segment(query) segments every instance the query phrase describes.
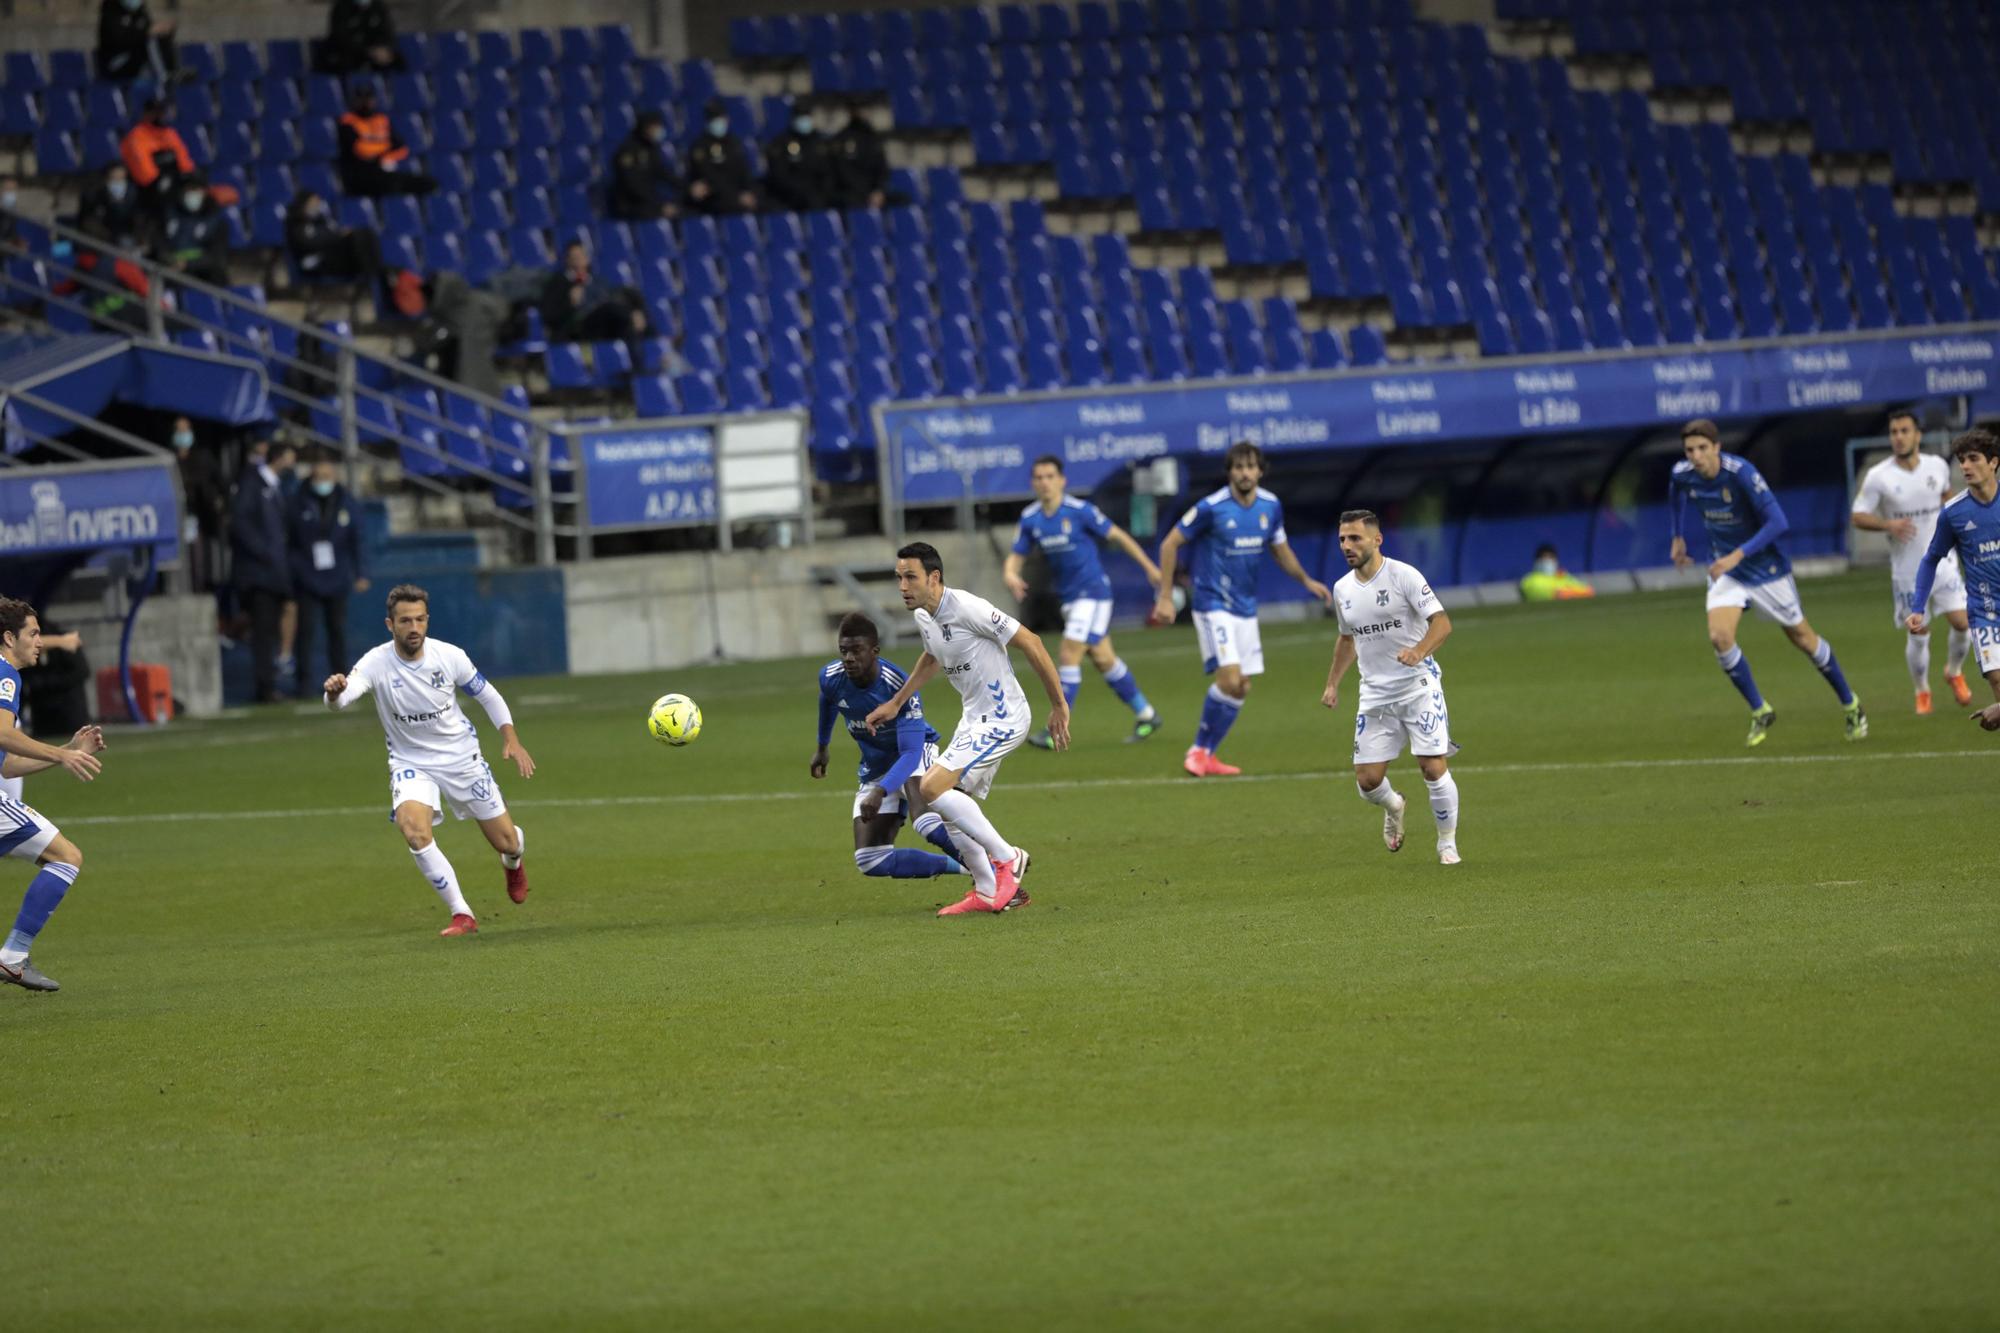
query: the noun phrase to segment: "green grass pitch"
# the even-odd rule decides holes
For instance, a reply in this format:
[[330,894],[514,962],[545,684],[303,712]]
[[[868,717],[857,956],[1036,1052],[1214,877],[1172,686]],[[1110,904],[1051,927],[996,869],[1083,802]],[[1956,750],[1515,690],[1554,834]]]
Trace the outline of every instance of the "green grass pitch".
[[[1771,626],[1746,622],[1743,643],[1780,720],[1765,748],[1744,752],[1745,710],[1712,661],[1695,592],[1460,614],[1441,656],[1460,755],[1462,867],[1437,866],[1413,765],[1392,770],[1414,813],[1409,845],[1391,857],[1347,770],[1353,703],[1330,715],[1317,702],[1333,638],[1325,622],[1271,628],[1269,665],[1224,752],[1250,776],[1234,783],[1177,776],[1203,686],[1187,629],[1117,636],[1168,727],[1146,746],[1121,745],[1130,717],[1088,672],[1071,753],[1009,758],[989,807],[1002,831],[1035,852],[1031,907],[1002,918],[932,919],[965,882],[863,880],[850,862],[851,745],[836,735],[834,775],[810,781],[816,660],[505,686],[541,773],[502,782],[529,836],[533,896],[515,908],[472,825],[441,832],[483,923],[475,940],[436,939],[444,915],[387,822],[385,769],[372,708],[339,719],[292,708],[115,739],[98,785],[39,775],[28,795],[85,849],[85,873],[36,950],[63,993],[1,992],[0,1283],[15,1328],[1854,1329],[1992,1327],[2000,1320],[2000,914],[1989,852],[2000,745],[1949,706],[1917,719],[1880,572],[1805,584],[1805,602],[1872,711],[1873,738],[1846,745],[1828,687]],[[646,706],[670,688],[703,704],[707,730],[683,751],[647,739]],[[957,701],[935,684],[926,705],[946,732]],[[477,608],[437,606],[440,638]]]

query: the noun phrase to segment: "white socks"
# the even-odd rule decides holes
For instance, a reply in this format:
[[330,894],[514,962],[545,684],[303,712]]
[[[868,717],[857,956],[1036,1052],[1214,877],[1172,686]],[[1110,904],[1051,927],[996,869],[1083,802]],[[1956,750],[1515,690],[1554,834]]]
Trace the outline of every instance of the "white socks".
[[1926,633],[1907,635],[1906,650],[1906,661],[1914,687],[1919,692],[1928,691],[1928,676],[1930,661],[1930,634]]
[[1426,781],[1430,803],[1435,819],[1440,844],[1451,844],[1455,842],[1459,802],[1456,784],[1450,773],[1446,773],[1436,781]]
[[965,857],[965,863],[973,878],[975,891],[983,898],[991,900],[998,888],[993,865],[1010,863],[1015,854],[1012,845],[999,835],[974,799],[965,793],[954,789],[942,793],[930,803],[932,808],[945,819],[954,843]]
[[525,848],[525,830],[518,825],[514,825],[517,838],[516,851],[511,855],[503,853],[500,857],[503,867],[510,870],[518,868],[522,864]]
[[1357,789],[1362,798],[1372,804],[1385,807],[1391,805],[1396,798],[1396,793],[1386,776],[1373,790],[1360,788],[1357,782]]
[[421,849],[411,852],[418,868],[432,885],[451,914],[473,916],[472,911],[461,892],[455,870],[434,841]]
[[1946,674],[1954,676],[1963,676],[1965,663],[1973,644],[1973,637],[1970,630],[1962,631],[1951,629],[1948,636]]

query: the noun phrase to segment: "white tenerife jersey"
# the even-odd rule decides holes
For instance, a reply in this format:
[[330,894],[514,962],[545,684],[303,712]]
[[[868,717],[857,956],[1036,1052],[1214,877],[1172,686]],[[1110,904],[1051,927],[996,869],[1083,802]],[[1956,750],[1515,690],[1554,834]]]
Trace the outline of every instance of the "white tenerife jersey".
[[[1921,455],[1915,470],[1906,470],[1891,458],[1874,465],[1865,475],[1853,507],[1854,512],[1872,514],[1884,519],[1910,519],[1916,530],[1907,542],[1890,541],[1892,582],[1899,587],[1914,587],[1918,569],[1931,540],[1937,519],[1951,486],[1951,466],[1939,455]],[[1956,552],[1951,552],[1944,559],[1955,568]]]
[[963,591],[945,588],[935,615],[919,609],[913,615],[924,650],[940,662],[943,676],[956,687],[963,701],[963,718],[1027,719],[1028,702],[1013,669],[1007,645],[1019,628],[1018,621],[995,608],[989,601]]
[[1340,632],[1354,638],[1361,681],[1359,705],[1362,710],[1398,703],[1437,685],[1442,673],[1434,659],[1426,657],[1419,666],[1406,666],[1395,658],[1397,653],[1420,642],[1428,631],[1428,620],[1444,609],[1422,574],[1408,563],[1384,558],[1373,579],[1363,582],[1353,570],[1339,580],[1333,591]]
[[342,709],[369,691],[374,693],[392,768],[411,767],[449,772],[482,762],[475,725],[458,706],[457,690],[462,687],[474,697],[489,687],[464,650],[431,637],[416,661],[405,660],[391,641],[367,651],[348,675],[348,686],[337,702]]

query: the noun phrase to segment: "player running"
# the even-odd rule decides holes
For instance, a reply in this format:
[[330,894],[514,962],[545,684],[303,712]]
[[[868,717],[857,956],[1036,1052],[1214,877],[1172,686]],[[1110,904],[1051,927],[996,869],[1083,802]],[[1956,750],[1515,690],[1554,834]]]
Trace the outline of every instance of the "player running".
[[1895,624],[1903,630],[1914,611],[1923,622],[1922,629],[1908,629],[1905,658],[1915,689],[1915,713],[1925,716],[1933,711],[1928,675],[1931,647],[1929,612],[1942,612],[1950,627],[1945,678],[1959,707],[1970,704],[1972,695],[1961,671],[1971,646],[1965,589],[1956,553],[1947,554],[1938,569],[1931,605],[1919,607],[1912,603],[1917,567],[1929,545],[1942,506],[1952,491],[1952,467],[1943,458],[1921,452],[1921,434],[1914,412],[1892,412],[1888,422],[1892,456],[1874,465],[1864,477],[1850,519],[1856,528],[1887,533],[1891,547],[1891,572]]
[[[1065,495],[1065,476],[1061,459],[1049,454],[1033,462],[1030,480],[1038,501],[1023,510],[1013,547],[1004,564],[1003,579],[1016,601],[1025,601],[1029,587],[1021,576],[1025,556],[1039,547],[1055,580],[1065,624],[1058,650],[1058,673],[1067,701],[1073,710],[1082,682],[1081,662],[1086,653],[1112,691],[1133,711],[1136,721],[1127,742],[1148,739],[1160,726],[1158,714],[1140,690],[1128,667],[1118,658],[1107,632],[1112,609],[1111,583],[1101,564],[1100,545],[1114,546],[1138,563],[1154,587],[1160,584],[1160,570],[1135,539],[1111,521],[1096,504]],[[1030,735],[1029,744],[1051,749],[1046,728]]]
[[1414,566],[1382,556],[1380,522],[1371,510],[1349,510],[1340,516],[1337,540],[1350,571],[1334,585],[1335,612],[1340,631],[1321,702],[1329,709],[1337,706],[1339,685],[1350,667],[1359,664],[1361,681],[1353,749],[1357,787],[1363,799],[1384,809],[1384,842],[1393,854],[1403,844],[1406,801],[1389,783],[1386,770],[1407,744],[1425,780],[1437,829],[1437,849],[1441,865],[1460,864],[1456,835],[1459,805],[1456,784],[1447,767],[1451,743],[1440,668],[1432,655],[1451,632],[1451,622],[1424,576]]
[[[59,984],[33,966],[29,958],[33,943],[80,873],[82,854],[47,818],[20,800],[18,792],[0,793],[0,853],[38,866],[11,929],[0,946],[0,982],[39,992],[57,992]],[[42,644],[38,614],[24,602],[0,597],[0,757],[0,775],[15,780],[59,764],[80,781],[91,781],[102,769],[96,755],[105,748],[102,732],[97,726],[84,726],[64,747],[54,747],[27,734],[18,724],[23,695],[20,670],[40,661]]]
[[1054,749],[1066,750],[1069,738],[1068,707],[1054,663],[1039,638],[982,598],[944,585],[940,553],[928,543],[916,542],[899,549],[894,573],[905,605],[911,608],[924,651],[897,691],[866,716],[870,730],[890,724],[922,687],[942,670],[962,696],[962,715],[950,744],[921,777],[919,796],[944,818],[975,887],[962,901],[942,908],[938,916],[1001,912],[1030,901],[1020,885],[1031,863],[1029,854],[1001,836],[979,806],[990,791],[1000,762],[1024,741],[1032,717],[1007,652],[1009,646],[1020,649],[1045,687],[1051,706],[1047,724]]
[[915,816],[914,827],[926,840],[943,849],[944,855],[893,846],[909,809],[918,804],[916,776],[936,759],[938,735],[924,718],[920,696],[913,694],[896,717],[893,731],[878,733],[866,726],[866,717],[902,685],[907,677],[897,665],[880,658],[878,626],[857,611],[844,616],[837,630],[838,659],[820,672],[817,745],[809,766],[813,779],[824,779],[829,767],[828,744],[836,715],[842,718],[861,755],[853,814],[855,864],[863,875],[896,878],[927,878],[963,872],[942,817],[929,809]]
[[479,702],[504,739],[503,756],[514,761],[522,779],[531,778],[535,764],[518,737],[507,703],[459,647],[428,637],[429,599],[425,589],[404,583],[389,591],[386,623],[393,639],[366,652],[350,673],[329,675],[322,688],[327,706],[342,710],[372,691],[385,735],[391,781],[392,815],[418,866],[450,912],[450,921],[439,933],[447,938],[477,933],[477,920],[461,891],[455,870],[434,841],[433,826],[443,821],[442,802],[448,800],[456,819],[475,818],[491,846],[499,853],[509,898],[520,904],[530,891],[524,867],[524,832],[512,821],[492,772],[481,755],[476,728],[457,706],[456,691],[461,688]]
[[1331,605],[1331,590],[1307,574],[1287,543],[1281,503],[1259,484],[1265,469],[1261,448],[1247,441],[1233,444],[1225,456],[1228,484],[1190,507],[1161,544],[1159,594],[1152,616],[1157,623],[1170,623],[1176,613],[1170,596],[1180,547],[1192,544],[1193,617],[1206,673],[1213,674],[1194,742],[1184,756],[1183,770],[1194,776],[1234,776],[1242,771],[1214,757],[1246,701],[1250,679],[1264,670],[1257,610],[1257,582],[1265,552],[1324,604]]
[[1719,431],[1712,421],[1696,418],[1681,429],[1685,459],[1673,466],[1668,501],[1672,531],[1671,558],[1677,569],[1691,562],[1683,531],[1683,508],[1690,498],[1698,503],[1710,546],[1709,580],[1706,604],[1710,640],[1721,667],[1751,707],[1751,726],[1746,742],[1751,748],[1764,743],[1776,712],[1762,697],[1735,636],[1744,608],[1751,606],[1780,625],[1791,642],[1809,657],[1840,699],[1845,713],[1845,739],[1858,742],[1869,734],[1865,712],[1846,680],[1829,643],[1813,631],[1804,618],[1789,561],[1777,544],[1788,528],[1787,518],[1759,472],[1743,458],[1720,451]]
[[[1905,624],[1915,634],[1924,620],[1922,612],[1937,583],[1939,568],[1948,554],[1957,553],[1966,587],[1971,629],[1980,667],[1996,699],[2000,702],[2000,437],[1984,429],[1973,429],[1953,440],[1953,454],[1968,488],[1943,506],[1926,550],[1917,566],[1910,611]],[[1996,712],[1988,708],[1976,716],[1984,722]]]

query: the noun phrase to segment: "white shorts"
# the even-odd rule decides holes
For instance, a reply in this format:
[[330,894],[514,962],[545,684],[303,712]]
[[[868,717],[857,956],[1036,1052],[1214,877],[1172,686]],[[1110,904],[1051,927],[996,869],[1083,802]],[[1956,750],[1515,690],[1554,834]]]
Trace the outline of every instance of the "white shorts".
[[443,821],[442,801],[449,801],[454,818],[484,821],[507,813],[504,799],[487,763],[481,758],[473,766],[447,771],[407,766],[391,767],[392,799],[391,817],[405,803],[422,802],[433,809],[433,825]]
[[[1927,620],[1932,616],[1953,612],[1964,612],[1967,608],[1967,592],[1961,573],[1952,564],[1939,564],[1929,604],[1924,613]],[[1913,609],[1914,585],[1891,584],[1897,628],[1906,628],[1905,621]]]
[[1800,624],[1804,618],[1794,578],[1790,574],[1762,584],[1747,585],[1726,574],[1709,582],[1706,607],[1710,611],[1722,607],[1753,608],[1762,616],[1786,627]]
[[975,716],[967,716],[961,722],[948,745],[936,761],[938,765],[960,773],[955,789],[983,801],[989,794],[1001,760],[1020,746],[1027,737],[1027,726],[985,721]]
[[1387,763],[1400,755],[1406,743],[1411,754],[1426,757],[1446,755],[1450,750],[1448,712],[1440,684],[1435,683],[1422,692],[1398,702],[1365,709],[1358,713],[1354,741],[1354,763],[1359,764]]
[[1080,599],[1063,604],[1064,627],[1062,637],[1067,640],[1094,645],[1106,637],[1112,610],[1111,599]]
[[[904,814],[905,792],[900,787],[897,791],[886,791],[878,813],[885,814]],[[912,775],[912,779],[921,777],[938,759],[938,750],[935,744],[927,743],[924,749],[922,761]],[[864,799],[878,784],[864,783],[859,786],[854,799],[852,818],[863,818],[862,803]]]
[[1245,676],[1263,674],[1264,664],[1259,623],[1255,617],[1241,617],[1222,611],[1194,611],[1193,618],[1206,673],[1212,673],[1220,666],[1237,666]]
[[58,829],[45,817],[13,795],[0,794],[0,854],[32,862],[38,860],[58,834]]

